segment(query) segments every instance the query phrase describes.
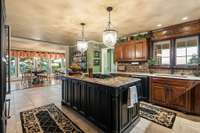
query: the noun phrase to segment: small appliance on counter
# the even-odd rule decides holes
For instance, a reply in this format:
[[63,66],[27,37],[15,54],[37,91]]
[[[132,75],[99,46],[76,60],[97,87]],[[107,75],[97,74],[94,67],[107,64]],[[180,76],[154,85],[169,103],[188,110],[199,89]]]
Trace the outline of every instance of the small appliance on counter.
[[126,66],[124,65],[117,65],[117,71],[121,72],[125,72],[126,70]]

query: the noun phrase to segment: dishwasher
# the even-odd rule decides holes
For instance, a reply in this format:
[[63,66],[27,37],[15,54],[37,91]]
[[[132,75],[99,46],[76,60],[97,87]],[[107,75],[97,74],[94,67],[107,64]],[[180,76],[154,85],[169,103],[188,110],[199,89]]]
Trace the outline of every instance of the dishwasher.
[[141,75],[133,75],[130,77],[137,78],[141,79],[141,85],[137,87],[138,95],[138,100],[141,101],[147,101],[148,103],[149,99],[149,76]]

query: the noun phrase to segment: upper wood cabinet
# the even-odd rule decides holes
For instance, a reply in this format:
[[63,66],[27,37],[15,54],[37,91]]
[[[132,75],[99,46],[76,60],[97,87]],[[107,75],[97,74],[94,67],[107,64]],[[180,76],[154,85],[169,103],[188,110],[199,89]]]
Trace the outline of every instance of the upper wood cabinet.
[[123,49],[122,45],[116,45],[115,48],[115,52],[114,56],[115,60],[117,60],[118,61],[123,60]]
[[147,43],[146,39],[142,39],[144,40],[131,41],[133,40],[125,42],[124,42],[116,45],[115,48],[115,61],[146,61],[148,57],[148,52]]
[[148,48],[147,50],[147,45],[146,41],[136,41],[135,44],[135,59],[139,60],[143,60],[142,61],[147,59],[147,52]]

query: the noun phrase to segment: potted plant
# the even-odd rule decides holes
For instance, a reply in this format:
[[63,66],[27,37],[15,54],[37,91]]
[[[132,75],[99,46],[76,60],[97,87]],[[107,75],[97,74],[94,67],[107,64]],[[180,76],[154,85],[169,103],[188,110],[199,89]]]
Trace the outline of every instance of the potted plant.
[[151,68],[155,65],[156,65],[157,62],[156,59],[152,58],[150,58],[147,62],[149,68],[149,72],[151,73],[155,73],[154,72],[153,70],[155,70]]
[[199,67],[200,61],[200,57],[197,56],[199,55],[192,55],[192,58],[189,60],[189,64],[197,66],[196,67],[196,68],[193,72],[194,75],[196,76],[200,76]]

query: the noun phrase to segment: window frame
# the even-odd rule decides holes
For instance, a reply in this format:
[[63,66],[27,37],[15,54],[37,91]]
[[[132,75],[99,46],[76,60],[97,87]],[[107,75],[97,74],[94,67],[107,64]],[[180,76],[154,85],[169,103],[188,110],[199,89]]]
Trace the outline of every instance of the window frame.
[[154,44],[158,42],[165,41],[170,41],[171,44],[170,47],[171,45],[170,50],[170,65],[155,65],[151,68],[166,69],[187,69],[192,70],[196,67],[195,65],[185,64],[180,65],[176,65],[176,40],[178,39],[192,37],[197,37],[198,45],[198,55],[200,58],[200,34],[194,34],[196,35],[185,36],[168,39],[165,39],[156,41],[152,41],[151,44],[152,48],[151,46],[151,57],[155,58],[154,57]]
[[172,48],[171,44],[171,40],[167,39],[169,40],[165,40],[157,41],[153,42],[153,46],[152,49],[153,47],[152,52],[152,57],[155,58],[154,49],[155,51],[155,45],[162,44],[167,43],[165,42],[169,43],[169,64],[158,64],[154,65],[154,67],[165,68],[170,68],[171,62],[171,52]]
[[177,46],[177,41],[180,40],[184,40],[182,41],[186,40],[190,40],[190,38],[195,38],[197,41],[197,54],[198,58],[200,54],[199,53],[199,36],[197,35],[195,36],[190,36],[178,38],[175,39],[174,47],[175,51],[174,58],[173,56],[174,62],[176,64],[172,65],[177,68],[180,68],[178,67],[183,68],[187,68],[195,66],[196,65],[188,64],[187,63],[187,47],[185,47],[186,49],[186,57],[185,55],[186,59],[186,64],[177,64],[177,52],[176,54]]

